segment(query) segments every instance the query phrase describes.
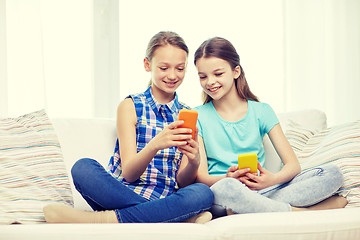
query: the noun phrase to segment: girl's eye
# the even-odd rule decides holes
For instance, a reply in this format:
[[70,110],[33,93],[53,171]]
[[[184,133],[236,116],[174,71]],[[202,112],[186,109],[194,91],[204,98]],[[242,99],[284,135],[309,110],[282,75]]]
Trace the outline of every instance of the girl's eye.
[[167,70],[167,67],[160,67],[160,70],[165,71]]
[[206,79],[206,76],[199,76],[200,79],[203,80],[201,79]]
[[178,68],[178,71],[184,71],[184,68]]
[[216,73],[215,76],[219,77],[224,73]]

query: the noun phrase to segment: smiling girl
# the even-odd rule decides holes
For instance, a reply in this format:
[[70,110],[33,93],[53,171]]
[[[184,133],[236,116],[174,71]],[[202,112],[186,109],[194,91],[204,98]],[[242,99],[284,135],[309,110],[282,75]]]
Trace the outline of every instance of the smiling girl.
[[[347,203],[346,199],[333,194],[342,186],[343,177],[338,167],[334,165],[327,165],[302,172],[296,156],[282,130],[277,117],[270,105],[259,102],[258,98],[251,92],[240,64],[240,58],[232,44],[224,38],[215,37],[204,42],[196,51],[194,60],[204,94],[204,105],[195,108],[199,115],[198,121],[201,162],[197,180],[210,186],[214,194],[213,214],[220,216],[229,213],[244,213],[278,211],[290,211],[310,209],[323,209],[344,207]],[[265,133],[268,135],[283,163],[282,169],[276,173],[272,173],[263,167],[266,160],[264,152],[263,140]],[[238,169],[237,162],[237,156],[243,153],[256,153],[258,157],[258,174],[251,174],[249,169]]]
[[184,121],[176,121],[179,111],[187,106],[179,102],[176,90],[183,81],[187,63],[188,49],[183,39],[174,32],[159,32],[150,40],[144,61],[144,69],[151,74],[151,84],[144,93],[130,95],[120,103],[117,112],[117,130],[118,136],[113,157],[109,161],[109,173],[96,161],[92,159],[81,159],[72,167],[72,174],[75,186],[95,212],[79,211],[63,205],[49,205],[44,208],[45,218],[47,222],[113,222],[117,223],[152,222],[177,222],[188,221],[202,223],[211,220],[211,214],[205,211],[211,208],[213,200],[213,194],[207,185],[199,183],[194,183],[200,162],[197,138],[192,139],[190,134],[191,130],[177,127]]

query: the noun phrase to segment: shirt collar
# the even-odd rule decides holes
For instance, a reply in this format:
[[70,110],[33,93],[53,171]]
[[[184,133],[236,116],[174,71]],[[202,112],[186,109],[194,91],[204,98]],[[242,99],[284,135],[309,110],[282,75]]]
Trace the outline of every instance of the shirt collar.
[[158,103],[152,94],[151,90],[151,86],[150,85],[144,93],[147,101],[155,113],[158,114],[160,110],[162,107],[168,111],[172,114],[178,112],[180,105],[179,101],[178,100],[178,96],[176,92],[175,91],[175,96],[173,100],[166,104],[162,104]]

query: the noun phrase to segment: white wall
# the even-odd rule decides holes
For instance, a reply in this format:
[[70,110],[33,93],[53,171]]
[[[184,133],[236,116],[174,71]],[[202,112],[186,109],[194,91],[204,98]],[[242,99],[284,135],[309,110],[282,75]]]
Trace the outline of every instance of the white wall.
[[[6,54],[8,99],[7,100],[9,112],[17,112],[22,113],[31,109],[32,102],[36,105],[42,105],[44,99],[43,70],[41,62],[42,60],[42,39],[40,34],[40,15],[39,2],[34,2],[18,1],[6,1],[6,39],[7,49]],[[33,88],[37,92],[32,92]]]
[[184,38],[190,50],[188,67],[184,82],[178,89],[179,99],[193,107],[201,104],[201,89],[195,67],[193,63],[193,56],[196,49],[204,40],[214,36],[224,37],[231,41],[237,49],[248,81],[253,92],[258,95],[261,100],[268,102],[278,111],[284,111],[283,95],[284,91],[283,44],[283,25],[282,0],[258,0],[254,1],[240,0],[227,0],[220,3],[216,0],[184,0],[175,4],[158,0],[147,1],[142,0],[138,1],[120,1],[119,9],[120,19],[120,97],[124,99],[128,94],[145,90],[150,77],[143,67],[143,60],[148,42],[153,35],[162,30],[169,30],[174,31]]
[[120,92],[119,91],[120,82],[119,77],[119,0],[93,0],[93,69],[94,74],[92,91],[94,95],[93,100],[94,117],[115,117],[116,111],[118,105]]
[[79,117],[93,115],[92,75],[93,59],[92,50],[93,46],[92,29],[92,3],[86,0],[79,0],[75,1],[69,0],[48,0],[44,1],[38,0],[2,0],[6,8],[4,32],[6,45],[6,72],[0,75],[5,77],[0,82],[2,89],[6,89],[8,94],[1,100],[7,103],[7,112],[3,111],[3,115],[13,116],[45,108],[51,116],[68,116]]
[[298,110],[308,108],[317,108],[326,112],[330,125],[360,119],[360,109],[356,106],[359,102],[360,76],[360,1],[356,0],[225,0],[220,3],[216,0],[185,0],[178,2],[155,0],[142,0],[135,1],[121,0],[0,0],[0,116],[12,116],[43,108],[53,117],[115,117],[116,107],[119,101],[131,93],[142,91],[146,88],[150,76],[143,70],[143,59],[147,43],[154,34],[162,30],[171,30],[180,34],[188,44],[190,53],[186,78],[178,92],[181,100],[193,107],[200,104],[201,89],[193,62],[194,51],[206,39],[215,36],[221,36],[230,40],[237,49],[251,89],[261,100],[272,105],[277,112]]
[[8,111],[7,100],[8,91],[7,90],[7,55],[6,34],[6,0],[0,0],[0,54],[0,107],[0,116],[4,116],[6,115]]
[[286,110],[293,110],[312,108],[320,109],[327,113],[328,124],[332,125],[360,119],[360,108],[357,106],[360,102],[360,0],[288,0],[285,3],[285,24],[286,80]]

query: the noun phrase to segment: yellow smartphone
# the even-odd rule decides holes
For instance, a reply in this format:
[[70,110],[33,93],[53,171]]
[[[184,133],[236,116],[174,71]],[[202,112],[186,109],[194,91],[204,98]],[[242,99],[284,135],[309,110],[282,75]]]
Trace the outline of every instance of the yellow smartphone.
[[256,153],[247,153],[245,154],[239,154],[238,157],[238,169],[250,168],[250,173],[257,173],[257,164],[258,160],[257,155]]
[[194,138],[196,129],[196,125],[198,116],[198,112],[194,110],[182,109],[179,112],[178,120],[183,120],[184,122],[183,124],[178,127],[181,128],[188,128],[192,129],[192,133],[191,133],[193,140]]

